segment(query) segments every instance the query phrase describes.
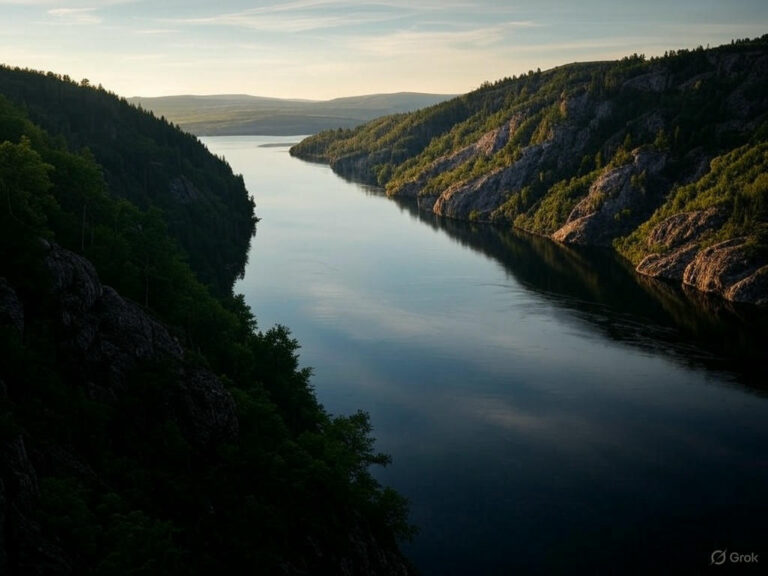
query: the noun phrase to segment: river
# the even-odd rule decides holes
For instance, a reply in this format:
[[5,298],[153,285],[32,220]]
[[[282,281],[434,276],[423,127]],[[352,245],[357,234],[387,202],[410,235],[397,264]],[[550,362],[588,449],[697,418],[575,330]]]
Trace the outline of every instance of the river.
[[301,344],[301,364],[312,367],[316,395],[329,412],[341,415],[362,409],[370,413],[379,449],[394,456],[392,464],[375,475],[410,499],[411,518],[421,532],[403,549],[424,575],[539,573],[693,573],[713,568],[712,562],[747,562],[731,553],[758,554],[759,562],[768,563],[768,372],[766,368],[768,327],[765,315],[637,277],[625,263],[607,252],[566,249],[547,240],[484,226],[442,220],[382,196],[380,191],[343,180],[325,166],[290,158],[287,147],[296,137],[206,137],[202,141],[243,175],[260,217],[244,279],[237,284],[264,330],[276,323],[287,325]]

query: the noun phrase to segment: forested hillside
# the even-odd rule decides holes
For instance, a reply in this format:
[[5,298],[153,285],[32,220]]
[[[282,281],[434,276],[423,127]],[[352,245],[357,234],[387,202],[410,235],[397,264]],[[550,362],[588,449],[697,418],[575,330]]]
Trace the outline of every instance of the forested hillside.
[[[296,343],[284,327],[261,331],[242,297],[232,295],[230,284],[243,261],[254,222],[253,207],[241,182],[223,161],[212,157],[192,138],[104,92],[54,77],[5,69],[1,85],[19,104],[0,96],[0,508],[0,574],[272,574],[337,573],[407,574],[410,570],[397,549],[397,539],[410,533],[403,499],[371,477],[368,466],[389,460],[374,450],[368,416],[332,417],[316,402],[308,369],[299,368]],[[219,272],[218,261],[235,267]],[[231,235],[224,228],[241,228]]]
[[[224,161],[210,154],[196,138],[180,130],[164,119],[157,119],[100,88],[92,87],[85,81],[78,85],[65,77],[0,66],[0,93],[26,113],[33,122],[65,144],[69,150],[92,155],[111,194],[127,200],[143,210],[151,206],[162,210],[169,232],[182,249],[192,268],[201,280],[220,294],[226,294],[244,269],[247,249],[254,230],[253,204],[240,177],[235,176]],[[87,206],[82,206],[85,228],[93,227]]]
[[768,36],[710,49],[672,51],[652,60],[635,54],[618,61],[573,64],[489,83],[466,95],[417,112],[380,118],[356,129],[323,132],[292,148],[292,154],[305,159],[326,162],[342,175],[385,186],[389,195],[416,198],[420,208],[448,217],[509,225],[571,244],[613,246],[638,266],[638,272],[675,281],[740,302],[768,303],[768,189],[764,176],[768,163],[763,149],[768,138]]

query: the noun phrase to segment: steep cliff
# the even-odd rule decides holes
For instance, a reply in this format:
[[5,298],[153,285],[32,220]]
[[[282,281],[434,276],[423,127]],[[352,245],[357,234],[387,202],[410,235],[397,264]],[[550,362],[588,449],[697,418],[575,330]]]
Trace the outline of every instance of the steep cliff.
[[[250,513],[251,522],[263,523],[255,529],[238,525],[255,556],[224,558],[210,529],[238,519],[227,514],[231,498],[267,505],[271,498],[247,490],[225,494],[240,484],[223,472],[248,436],[240,433],[242,411],[223,379],[189,355],[169,328],[101,282],[91,262],[52,243],[44,242],[45,289],[17,288],[0,277],[0,332],[6,352],[16,352],[23,368],[5,356],[0,363],[0,520],[0,568],[3,574],[118,574],[137,569],[146,573],[205,573],[212,563],[227,566],[271,573],[365,574],[408,575],[411,570],[391,540],[376,534],[370,518],[360,511],[335,509],[326,518],[339,532],[331,535],[288,519],[290,552],[276,547],[273,558],[258,556],[269,552],[255,535],[272,530],[264,513]],[[297,469],[287,477],[306,482]],[[235,542],[229,552],[238,554]],[[337,523],[348,514],[349,522]],[[256,444],[250,450],[265,448]]]
[[[658,223],[657,210],[669,217],[683,213],[679,205],[673,212],[667,208],[681,188],[704,183],[719,165],[737,162],[740,151],[766,143],[768,115],[768,36],[710,49],[674,51],[650,60],[636,54],[618,61],[575,64],[488,84],[460,98],[408,115],[383,118],[355,130],[321,133],[292,148],[293,155],[329,162],[336,172],[385,186],[388,196],[416,197],[420,208],[443,216],[514,226],[564,243],[615,247],[624,255],[640,265],[637,231],[652,232],[644,223]],[[761,267],[766,227],[766,186],[757,171],[735,185],[746,193],[726,194],[710,202],[718,205],[722,217],[711,219],[702,231],[722,241],[743,237],[752,249],[738,254],[749,261],[735,277],[739,282]],[[727,298],[758,303],[761,282],[751,281],[749,291],[729,291],[729,282],[714,281],[715,267],[700,265],[687,284]],[[648,261],[637,271],[683,283],[685,265],[667,255],[668,261],[652,267]],[[691,246],[708,247],[693,226],[686,245],[673,248],[691,259],[698,254]],[[736,258],[737,251],[719,252],[718,258]],[[740,226],[733,212],[739,211],[749,222]],[[762,158],[755,161],[764,172],[768,165]],[[686,216],[666,223],[685,225]]]

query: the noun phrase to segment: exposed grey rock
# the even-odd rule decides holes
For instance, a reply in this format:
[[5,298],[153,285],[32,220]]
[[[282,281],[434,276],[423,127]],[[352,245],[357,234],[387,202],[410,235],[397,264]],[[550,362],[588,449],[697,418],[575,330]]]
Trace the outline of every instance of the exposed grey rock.
[[97,373],[99,380],[106,369],[110,386],[119,387],[127,375],[141,363],[166,359],[180,360],[184,353],[177,340],[171,336],[165,326],[151,317],[136,304],[124,299],[111,288],[102,286],[90,261],[51,243],[46,262],[51,277],[52,291],[59,309],[63,340],[62,347],[75,356],[73,360]]
[[112,287],[102,286],[89,261],[52,243],[46,262],[52,277],[53,293],[60,311],[62,347],[70,356],[69,360],[89,386],[91,395],[105,401],[116,401],[120,396],[131,374],[141,366],[161,362],[176,366],[178,384],[168,402],[192,443],[199,447],[237,434],[238,425],[233,398],[216,376],[205,370],[185,365],[183,348],[166,326],[152,317],[137,304],[122,297]]
[[542,157],[550,143],[527,147],[518,160],[508,167],[501,168],[491,173],[470,181],[456,184],[444,191],[436,200],[432,210],[439,215],[462,219],[467,219],[474,213],[478,214],[481,220],[489,219],[491,213],[503,203],[511,191],[519,191],[532,176],[533,172],[537,170]]
[[88,333],[92,335],[91,344],[85,351],[90,362],[108,366],[112,385],[117,385],[123,381],[126,375],[140,364],[165,359],[181,360],[184,352],[177,340],[170,335],[167,328],[147,314],[137,304],[124,299],[111,288],[105,285],[102,295],[94,309],[94,314],[89,316],[86,322]]
[[683,280],[685,284],[703,292],[720,295],[728,300],[758,304],[768,304],[768,267],[764,261],[756,261],[750,250],[745,238],[735,238],[701,250],[685,270]]
[[102,296],[102,286],[93,265],[86,259],[72,252],[61,248],[55,244],[49,244],[49,251],[44,262],[50,273],[52,291],[55,296],[60,307],[62,324],[68,327],[73,326],[84,313],[92,309],[96,301]]
[[648,203],[647,192],[643,185],[633,183],[633,177],[649,179],[657,175],[665,167],[666,155],[648,149],[637,149],[632,152],[633,162],[618,167],[606,169],[591,186],[588,195],[573,208],[564,226],[551,235],[558,242],[583,245],[610,245],[613,239],[628,231],[632,216],[646,207]]
[[726,215],[715,207],[704,210],[676,214],[667,218],[655,226],[649,235],[647,242],[650,247],[661,245],[667,248],[677,247],[692,240],[699,239],[708,231],[718,229],[726,220]]
[[[423,196],[422,192],[424,187],[430,179],[439,174],[454,169],[470,160],[483,156],[490,157],[504,147],[526,117],[521,113],[517,113],[511,119],[498,128],[486,133],[476,142],[450,154],[442,156],[434,161],[414,179],[405,183],[389,193],[402,197],[412,197]],[[431,199],[432,205],[426,205],[431,200],[424,200],[424,210],[431,210],[437,197]]]
[[658,223],[648,236],[647,243],[652,250],[662,248],[664,252],[648,254],[636,267],[636,271],[641,274],[668,280],[682,281],[685,270],[699,252],[699,242],[703,239],[707,232],[718,229],[725,220],[725,215],[715,207],[706,210],[675,214]]
[[23,306],[16,293],[10,286],[5,279],[0,277],[0,325],[12,325],[19,333],[23,333],[24,325],[24,311]]
[[694,243],[689,243],[669,252],[658,254],[650,254],[641,261],[636,268],[637,272],[646,276],[668,280],[674,280],[681,281],[686,267],[692,262],[699,250],[698,245]]
[[644,275],[681,282],[706,293],[715,294],[731,301],[764,305],[768,303],[768,266],[763,266],[764,262],[758,260],[751,254],[744,238],[738,238],[701,250],[700,243],[706,239],[708,233],[719,229],[726,220],[726,215],[715,207],[704,210],[676,214],[660,222],[650,233],[647,240],[648,246],[653,249],[664,248],[664,252],[649,254],[638,265],[635,271]]
[[725,293],[725,297],[729,300],[735,302],[756,304],[762,306],[768,305],[768,264],[759,268],[741,280],[731,285]]

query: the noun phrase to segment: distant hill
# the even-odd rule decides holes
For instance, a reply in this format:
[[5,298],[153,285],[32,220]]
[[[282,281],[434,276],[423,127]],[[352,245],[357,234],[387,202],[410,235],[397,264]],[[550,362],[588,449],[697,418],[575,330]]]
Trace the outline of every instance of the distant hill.
[[442,102],[454,96],[448,95],[402,92],[389,94],[375,94],[340,98],[324,101],[270,98],[246,95],[209,95],[205,96],[187,95],[160,97],[130,97],[130,102],[165,118],[191,133],[199,136],[260,134],[265,135],[299,135],[314,134],[323,130],[354,127],[381,116],[409,112]]
[[292,154],[304,159],[328,162],[337,173],[386,187],[387,195],[415,199],[422,210],[453,218],[512,226],[567,244],[612,246],[633,263],[641,274],[676,282],[735,301],[768,304],[768,60],[768,35],[754,40],[746,39],[716,48],[672,51],[657,59],[635,54],[617,61],[578,63],[489,83],[471,93],[416,112],[380,118],[357,128],[319,133],[291,149]]

